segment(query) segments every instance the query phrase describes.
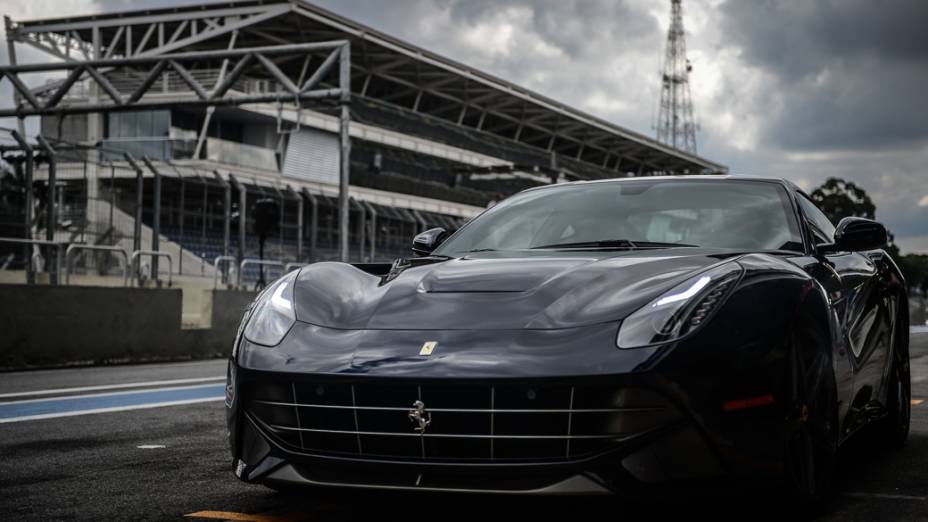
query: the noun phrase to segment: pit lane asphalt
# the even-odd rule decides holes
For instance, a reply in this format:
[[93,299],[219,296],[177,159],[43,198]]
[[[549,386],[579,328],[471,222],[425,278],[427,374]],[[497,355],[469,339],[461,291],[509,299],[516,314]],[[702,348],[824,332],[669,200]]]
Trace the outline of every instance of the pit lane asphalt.
[[[631,502],[599,498],[524,498],[313,491],[287,496],[259,486],[242,484],[232,476],[226,445],[223,405],[220,401],[0,424],[0,520],[223,520],[291,521],[468,520],[575,520],[606,516],[616,520],[719,519],[783,520],[789,516],[775,504],[768,504],[734,494],[699,501]],[[865,436],[841,449],[838,491],[822,520],[928,520],[928,333],[912,334],[913,398],[926,401],[913,407],[912,430],[907,448],[899,451],[879,449]],[[224,361],[59,370],[0,374],[0,395],[57,388],[120,385],[178,379],[192,380],[218,377],[224,373]]]

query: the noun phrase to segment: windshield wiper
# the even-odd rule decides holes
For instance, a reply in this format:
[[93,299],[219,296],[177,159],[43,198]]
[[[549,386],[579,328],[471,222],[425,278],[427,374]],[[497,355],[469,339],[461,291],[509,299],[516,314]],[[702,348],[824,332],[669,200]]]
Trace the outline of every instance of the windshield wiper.
[[641,248],[668,248],[681,247],[698,248],[699,245],[688,244],[684,243],[666,242],[660,242],[638,241],[636,240],[634,243],[636,247]]
[[465,251],[465,253],[469,253],[488,252],[492,252],[497,250],[493,248],[476,248],[469,250]]
[[531,247],[531,249],[581,248],[617,248],[638,249],[661,248],[686,247],[696,247],[697,245],[686,244],[682,243],[675,243],[640,241],[633,241],[625,239],[613,239],[605,240],[580,242],[558,243]]

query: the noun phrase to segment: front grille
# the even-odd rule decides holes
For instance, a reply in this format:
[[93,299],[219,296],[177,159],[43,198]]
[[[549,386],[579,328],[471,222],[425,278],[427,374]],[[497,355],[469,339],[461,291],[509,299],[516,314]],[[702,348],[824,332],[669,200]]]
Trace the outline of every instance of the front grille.
[[[577,459],[607,451],[623,440],[672,422],[678,416],[666,400],[650,390],[601,385],[500,383],[489,385],[424,384],[400,384],[372,382],[252,382],[246,389],[247,411],[267,432],[287,449],[306,453],[373,458],[438,461],[549,461]],[[430,421],[423,432],[415,431],[418,424],[414,416],[417,402],[421,403],[422,417]]]

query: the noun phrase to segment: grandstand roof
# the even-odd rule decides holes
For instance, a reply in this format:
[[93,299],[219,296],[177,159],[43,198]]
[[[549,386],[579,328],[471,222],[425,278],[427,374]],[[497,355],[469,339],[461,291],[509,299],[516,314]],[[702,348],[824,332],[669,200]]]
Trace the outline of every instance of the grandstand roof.
[[227,48],[231,34],[237,30],[236,48],[319,41],[350,40],[352,44],[352,90],[355,96],[396,105],[406,109],[582,161],[596,167],[600,178],[612,171],[624,172],[643,165],[647,171],[703,173],[728,171],[725,166],[679,150],[509,82],[411,44],[301,0],[257,1],[247,1],[98,14],[86,16],[16,22],[11,29],[14,38],[64,58],[66,53],[93,55],[94,42],[98,42],[100,56],[151,55],[173,52]]

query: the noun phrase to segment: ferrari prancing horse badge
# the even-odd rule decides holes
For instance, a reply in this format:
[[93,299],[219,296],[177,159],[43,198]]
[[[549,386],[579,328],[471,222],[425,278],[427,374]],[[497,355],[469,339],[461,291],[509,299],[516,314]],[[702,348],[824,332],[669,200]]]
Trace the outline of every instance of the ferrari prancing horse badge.
[[419,356],[430,356],[433,352],[437,345],[437,341],[428,341],[423,344],[419,352]]

